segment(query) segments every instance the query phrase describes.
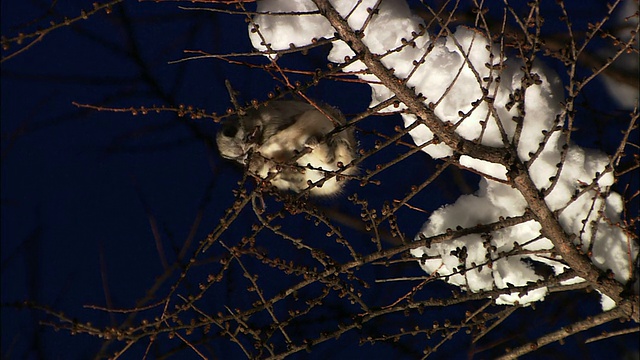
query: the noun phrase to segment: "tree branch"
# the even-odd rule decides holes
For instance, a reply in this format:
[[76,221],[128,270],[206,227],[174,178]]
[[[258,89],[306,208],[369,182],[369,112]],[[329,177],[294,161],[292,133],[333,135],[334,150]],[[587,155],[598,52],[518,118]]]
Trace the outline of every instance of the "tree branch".
[[515,150],[506,148],[495,148],[477,144],[463,138],[445,125],[412,89],[407,87],[405,81],[396,77],[391,70],[384,66],[377,55],[371,53],[362,40],[364,34],[355,32],[327,0],[313,0],[320,12],[332,25],[341,39],[346,42],[368,69],[408,107],[410,111],[421,119],[438,138],[460,154],[468,155],[478,159],[504,165],[509,169],[509,178],[513,186],[523,195],[535,217],[542,227],[541,233],[554,244],[556,250],[571,267],[597,290],[613,299],[620,308],[620,315],[639,321],[638,304],[638,296],[623,299],[624,286],[618,282],[605,276],[603,272],[592,264],[590,260],[579,252],[573,244],[572,238],[564,231],[553,212],[549,208],[531,178],[526,168],[515,154]]
[[405,81],[396,77],[391,70],[385,67],[380,60],[378,55],[371,53],[367,46],[361,40],[364,34],[355,32],[327,0],[313,0],[323,16],[328,19],[331,24],[336,30],[338,36],[350,46],[357,56],[380,81],[388,88],[393,91],[397,98],[405,104],[413,114],[419,117],[419,121],[424,122],[439,140],[443,142],[456,151],[478,159],[505,165],[509,162],[511,155],[506,150],[482,145],[463,138],[455,132],[448,129],[446,124],[439,119],[430,108],[425,105],[422,98],[417,95],[413,90],[408,88]]

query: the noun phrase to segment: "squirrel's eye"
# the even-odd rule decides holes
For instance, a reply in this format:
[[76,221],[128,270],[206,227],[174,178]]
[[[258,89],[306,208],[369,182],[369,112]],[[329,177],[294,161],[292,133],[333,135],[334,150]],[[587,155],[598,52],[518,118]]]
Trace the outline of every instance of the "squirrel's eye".
[[234,137],[237,133],[239,128],[233,125],[224,125],[223,127],[222,134],[226,137]]

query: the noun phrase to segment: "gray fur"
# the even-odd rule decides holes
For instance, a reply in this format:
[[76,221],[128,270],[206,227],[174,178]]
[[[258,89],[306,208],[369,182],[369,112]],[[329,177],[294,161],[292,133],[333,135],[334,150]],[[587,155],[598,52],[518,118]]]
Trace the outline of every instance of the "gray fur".
[[[317,182],[324,177],[324,172],[317,170],[303,169],[309,165],[315,169],[334,171],[339,170],[337,164],[347,165],[356,158],[356,143],[353,129],[349,128],[328,136],[337,126],[345,124],[346,120],[338,110],[326,105],[320,105],[321,112],[314,106],[302,101],[274,101],[255,109],[251,109],[245,116],[226,122],[216,136],[219,151],[223,157],[247,166],[249,153],[256,153],[251,156],[249,167],[251,173],[264,179],[268,177],[272,184],[280,189],[299,192],[309,187],[307,181]],[[339,192],[345,182],[338,182],[334,177],[325,181],[322,187],[317,186],[310,189],[312,195],[331,195]],[[358,171],[353,166],[341,172],[346,175],[353,175]],[[278,166],[286,163],[291,166]]]

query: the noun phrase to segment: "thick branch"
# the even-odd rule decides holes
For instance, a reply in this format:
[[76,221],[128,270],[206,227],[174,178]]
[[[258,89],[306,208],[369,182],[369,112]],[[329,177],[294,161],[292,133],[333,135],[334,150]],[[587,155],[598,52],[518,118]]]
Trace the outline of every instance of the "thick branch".
[[594,266],[587,256],[581,254],[573,244],[571,237],[566,233],[559,223],[556,215],[551,211],[530,177],[523,164],[518,159],[511,169],[509,176],[514,186],[524,197],[531,211],[541,225],[542,235],[551,240],[555,249],[570,266],[574,270],[583,278],[601,292],[612,298],[628,318],[632,318],[638,323],[638,296],[626,300],[622,296],[624,289],[623,285],[613,279],[608,278],[601,270]]
[[495,163],[506,165],[511,157],[508,150],[485,146],[463,138],[454,131],[450,131],[444,123],[424,104],[422,100],[413,90],[406,87],[405,81],[396,77],[391,70],[387,69],[381,62],[378,55],[372,54],[368,48],[361,40],[363,34],[356,34],[330,3],[326,0],[313,0],[323,16],[327,18],[336,30],[339,37],[348,44],[370,71],[406,105],[410,111],[421,119],[435,135],[439,139],[457,152],[471,156],[475,158]]
[[483,160],[504,165],[510,169],[509,173],[512,184],[525,198],[532,212],[542,227],[542,234],[553,242],[556,250],[570,266],[575,271],[595,288],[613,299],[627,317],[632,318],[638,323],[638,302],[637,296],[631,299],[623,299],[622,294],[624,290],[623,285],[612,279],[608,278],[583,255],[576,249],[569,235],[565,233],[554,214],[548,207],[544,199],[531,179],[528,172],[519,159],[512,157],[509,149],[483,146],[463,138],[450,129],[424,104],[422,99],[412,90],[408,88],[403,80],[394,76],[392,71],[388,69],[382,64],[377,55],[371,53],[361,39],[364,34],[357,34],[347,23],[327,0],[313,0],[323,16],[327,19],[336,30],[339,37],[346,42],[373,74],[405,104],[411,112],[421,118],[438,139],[442,141],[459,153]]

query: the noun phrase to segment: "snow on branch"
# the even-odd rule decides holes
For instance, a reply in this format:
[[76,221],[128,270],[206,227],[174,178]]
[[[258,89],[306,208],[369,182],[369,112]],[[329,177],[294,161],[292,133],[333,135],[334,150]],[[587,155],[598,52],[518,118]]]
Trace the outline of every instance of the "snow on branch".
[[[637,303],[623,298],[624,284],[632,279],[638,246],[619,224],[623,205],[620,195],[609,190],[614,181],[611,159],[604,153],[579,147],[571,142],[565,124],[570,108],[564,101],[560,78],[532,56],[511,59],[503,44],[488,41],[489,34],[470,27],[449,28],[443,23],[442,37],[429,35],[421,19],[411,14],[405,1],[353,1],[304,0],[288,1],[266,0],[258,3],[258,12],[312,12],[319,9],[321,14],[295,18],[263,14],[255,16],[249,26],[251,40],[257,49],[271,51],[310,44],[318,39],[338,37],[327,59],[338,64],[357,59],[343,69],[371,82],[371,106],[395,97],[408,109],[402,116],[406,127],[419,123],[410,133],[417,146],[432,141],[422,150],[434,158],[448,158],[460,166],[484,175],[477,193],[460,197],[455,203],[434,211],[416,238],[433,236],[455,228],[468,227],[532,212],[534,220],[488,233],[466,235],[450,241],[414,249],[411,254],[420,258],[423,269],[469,291],[478,292],[524,286],[572,269],[580,275],[563,283],[568,284],[587,281],[603,295],[602,305],[605,310],[622,305],[627,316],[638,318]],[[497,296],[496,303],[525,305],[544,298],[548,290],[543,287],[524,294],[517,292]]]

